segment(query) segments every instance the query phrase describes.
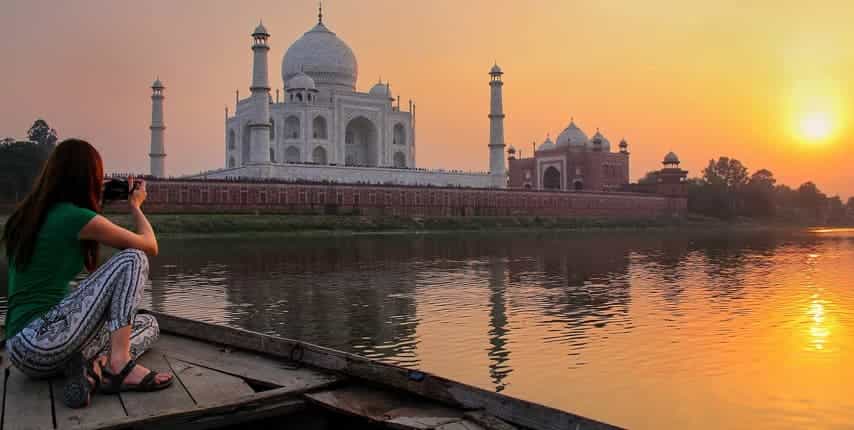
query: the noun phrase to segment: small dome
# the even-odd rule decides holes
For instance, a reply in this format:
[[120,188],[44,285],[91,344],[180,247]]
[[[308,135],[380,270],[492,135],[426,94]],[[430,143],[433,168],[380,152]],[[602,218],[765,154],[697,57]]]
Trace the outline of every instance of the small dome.
[[517,152],[515,147],[511,145],[508,150],[508,154],[515,154]]
[[369,93],[370,95],[379,97],[388,98],[393,98],[388,82],[384,83],[379,81],[370,89]]
[[665,156],[663,161],[662,163],[666,165],[670,165],[674,164],[676,165],[680,164],[680,161],[678,157],[675,153],[671,151]]
[[259,24],[255,29],[252,34],[254,36],[259,35],[268,36],[270,35],[267,30],[263,25],[263,23],[259,22]]
[[554,149],[556,148],[556,146],[554,142],[549,138],[551,137],[547,137],[546,140],[536,149],[539,151]]
[[300,89],[307,90],[312,90],[316,89],[315,81],[311,77],[304,73],[298,73],[286,83],[286,90],[296,90]]
[[152,88],[157,89],[161,89],[165,88],[161,81],[160,81],[158,77],[153,83],[152,86]]
[[610,142],[605,136],[600,133],[598,129],[596,133],[590,140],[590,142],[595,144],[597,141],[601,144],[601,148],[603,152],[610,152]]
[[495,63],[493,67],[491,68],[490,73],[491,74],[503,74],[502,69]]
[[622,148],[626,148],[628,145],[627,141],[624,139],[622,139],[619,144],[619,147]]
[[560,134],[557,139],[556,145],[561,146],[586,147],[589,140],[586,134],[572,121]]

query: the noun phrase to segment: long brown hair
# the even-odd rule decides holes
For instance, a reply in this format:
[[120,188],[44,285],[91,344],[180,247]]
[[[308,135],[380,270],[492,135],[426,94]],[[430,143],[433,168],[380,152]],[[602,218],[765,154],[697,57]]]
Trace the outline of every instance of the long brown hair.
[[[57,203],[66,202],[97,212],[101,212],[102,183],[104,174],[102,160],[97,150],[87,142],[79,139],[65,139],[51,153],[34,185],[33,189],[18,206],[6,223],[2,238],[5,245],[7,258],[11,266],[14,257],[15,267],[19,270],[24,270],[33,258],[37,238],[49,210]],[[85,266],[91,273],[95,268],[98,256],[98,243],[93,241],[83,241],[82,247]]]

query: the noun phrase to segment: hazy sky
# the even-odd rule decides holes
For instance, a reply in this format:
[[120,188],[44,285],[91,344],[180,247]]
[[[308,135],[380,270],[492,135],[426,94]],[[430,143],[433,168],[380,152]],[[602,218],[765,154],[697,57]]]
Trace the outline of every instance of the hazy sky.
[[[325,23],[353,48],[359,63],[358,89],[366,90],[381,76],[390,81],[394,93],[417,101],[417,166],[486,170],[488,134],[488,71],[494,59],[505,69],[506,140],[529,155],[532,141],[556,136],[572,118],[591,136],[598,126],[614,145],[624,136],[630,143],[632,178],[658,167],[665,152],[675,150],[693,176],[713,157],[728,155],[742,160],[751,170],[770,168],[780,181],[794,186],[812,178],[826,192],[854,196],[852,136],[854,132],[854,4],[850,1],[700,1],[442,0],[325,0]],[[224,107],[233,109],[235,89],[248,94],[251,64],[250,33],[261,17],[271,34],[270,84],[281,89],[281,58],[289,45],[316,22],[316,2],[307,0],[244,1],[0,0],[0,135],[22,136],[36,117],[43,117],[65,137],[86,137],[102,151],[109,171],[148,171],[150,84],[157,74],[166,84],[167,168],[170,174],[190,173],[224,166]]]

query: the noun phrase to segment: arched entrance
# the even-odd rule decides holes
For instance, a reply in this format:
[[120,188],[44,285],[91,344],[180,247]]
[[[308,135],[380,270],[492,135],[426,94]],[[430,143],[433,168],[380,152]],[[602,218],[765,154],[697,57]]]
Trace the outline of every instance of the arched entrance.
[[401,168],[406,168],[406,157],[403,153],[399,151],[394,154],[394,160],[393,158],[394,166],[394,167]]
[[406,132],[402,124],[399,123],[394,126],[393,131],[393,144],[403,145],[407,145]]
[[250,148],[251,140],[251,130],[248,123],[243,127],[241,147],[241,164],[244,165],[248,163],[250,159],[251,147]]
[[378,135],[376,127],[371,121],[364,117],[360,116],[352,120],[347,124],[345,132],[345,144],[346,148],[345,161],[345,165],[354,165],[374,167],[378,165],[377,156],[377,143]]
[[561,189],[561,175],[559,170],[552,166],[547,168],[543,174],[543,189]]
[[323,147],[318,146],[314,150],[312,154],[312,162],[319,164],[327,164],[327,155],[326,151]]
[[575,180],[573,184],[573,187],[575,191],[583,190],[583,181],[581,180]]
[[291,163],[295,163],[300,161],[300,153],[299,149],[293,146],[291,146],[286,149],[285,154],[285,161]]

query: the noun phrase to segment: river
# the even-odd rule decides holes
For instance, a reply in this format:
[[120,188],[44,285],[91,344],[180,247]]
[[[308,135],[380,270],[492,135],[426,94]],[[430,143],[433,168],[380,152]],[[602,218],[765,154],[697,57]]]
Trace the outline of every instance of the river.
[[368,235],[329,237],[214,238],[161,240],[161,255],[152,260],[151,285],[144,304],[162,312],[303,340],[434,373],[612,423],[638,429],[682,428],[705,429],[734,428],[852,428],[854,422],[854,287],[854,231],[832,230],[816,232],[771,233],[697,233],[645,232]]

